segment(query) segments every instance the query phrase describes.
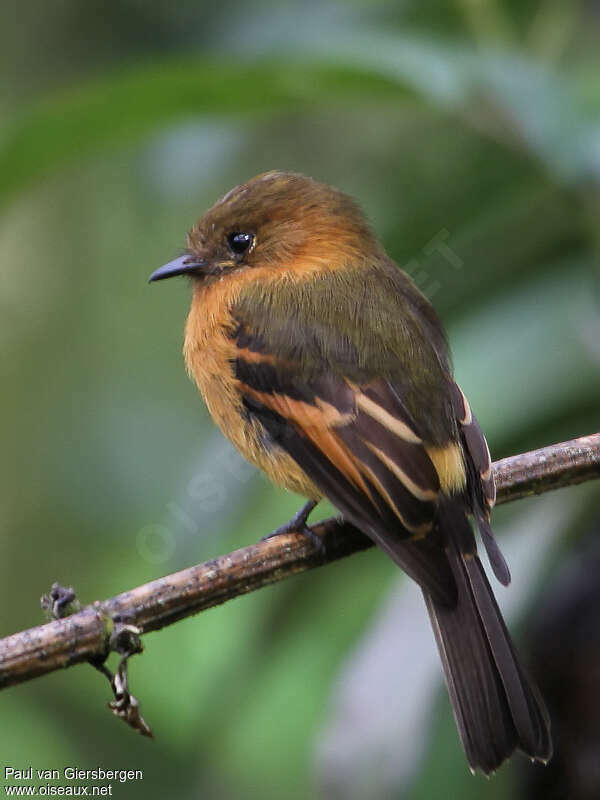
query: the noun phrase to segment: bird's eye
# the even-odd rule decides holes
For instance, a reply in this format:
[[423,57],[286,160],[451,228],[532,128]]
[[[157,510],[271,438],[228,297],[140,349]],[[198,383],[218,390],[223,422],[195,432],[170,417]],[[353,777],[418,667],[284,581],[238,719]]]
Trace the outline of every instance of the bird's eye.
[[250,249],[254,241],[254,237],[251,233],[237,232],[231,232],[227,238],[228,244],[232,252],[237,256],[242,255]]

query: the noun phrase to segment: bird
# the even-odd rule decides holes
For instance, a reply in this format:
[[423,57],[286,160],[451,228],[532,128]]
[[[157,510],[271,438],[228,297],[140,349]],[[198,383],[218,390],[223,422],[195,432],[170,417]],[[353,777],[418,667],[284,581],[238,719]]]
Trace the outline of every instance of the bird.
[[480,560],[473,525],[477,527],[494,574],[502,585],[510,583],[510,572],[490,527],[490,513],[496,497],[489,447],[465,395],[454,380],[448,340],[438,314],[410,277],[388,256],[359,205],[351,197],[333,187],[297,173],[275,170],[256,176],[226,193],[189,231],[183,254],[151,273],[150,283],[185,274],[191,279],[192,299],[184,336],[184,361],[215,423],[240,452],[278,485],[306,498],[305,506],[273,535],[296,530],[315,539],[307,518],[319,501],[327,498],[346,520],[366,535],[420,586],[438,647],[457,729],[471,770],[491,774],[517,749],[532,760],[547,763],[552,754],[551,724],[544,702],[515,649]]

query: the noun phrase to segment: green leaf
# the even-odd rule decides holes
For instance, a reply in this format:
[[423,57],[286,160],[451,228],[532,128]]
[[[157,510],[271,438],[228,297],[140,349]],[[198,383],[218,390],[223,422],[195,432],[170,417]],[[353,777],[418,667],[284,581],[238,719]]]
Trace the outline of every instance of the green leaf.
[[185,61],[152,63],[108,76],[75,89],[55,94],[25,113],[5,134],[0,150],[0,173],[3,177],[0,189],[0,204],[5,203],[18,192],[60,167],[109,147],[133,142],[158,127],[195,115],[260,115],[276,111],[298,111],[309,105],[339,103],[360,99],[371,101],[383,98],[399,98],[405,92],[395,81],[367,70],[335,65],[267,62],[233,64],[192,59]]
[[137,66],[47,98],[21,116],[5,132],[0,151],[0,168],[3,179],[0,189],[0,204],[57,168],[107,148],[135,141],[155,129],[194,115],[257,115],[358,102],[398,101],[410,95],[463,117],[463,123],[472,124],[511,147],[527,148],[561,180],[576,181],[596,169],[598,120],[595,103],[586,102],[579,87],[512,50],[476,50],[465,44],[447,44],[432,38],[362,33],[333,43],[316,43],[311,49],[259,61],[237,62],[189,58]]

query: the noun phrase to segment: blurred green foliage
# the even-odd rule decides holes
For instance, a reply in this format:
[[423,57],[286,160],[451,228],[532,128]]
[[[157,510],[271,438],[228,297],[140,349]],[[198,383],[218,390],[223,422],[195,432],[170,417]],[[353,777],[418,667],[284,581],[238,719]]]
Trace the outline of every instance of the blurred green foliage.
[[[0,101],[0,286],[3,393],[1,636],[40,622],[36,599],[55,580],[75,585],[83,602],[117,593],[147,580],[253,541],[295,512],[299,500],[267,486],[217,435],[183,369],[179,345],[189,295],[185,284],[148,288],[146,275],[177,253],[194,218],[230,187],[267,168],[295,169],[336,185],[360,199],[391,255],[421,283],[448,324],[458,374],[497,457],[599,429],[600,352],[599,277],[600,80],[599,16],[595,4],[546,0],[308,3],[145,3],[141,1],[31,3],[28,9],[0,8],[0,62],[5,83]],[[295,798],[334,794],[315,770],[316,756],[340,672],[362,645],[377,608],[399,577],[385,558],[372,551],[210,611],[146,639],[146,654],[132,663],[133,689],[158,737],[153,743],[136,736],[107,713],[108,688],[91,668],[82,667],[1,693],[2,762],[15,766],[144,769],[144,782],[115,786],[118,797]],[[444,696],[440,695],[426,753],[410,788],[398,776],[397,797],[514,797],[512,766],[489,782],[469,776]],[[555,562],[599,504],[593,492],[581,492],[559,546],[539,550],[548,582]],[[497,516],[511,524],[532,505],[523,504]],[[367,795],[390,797],[375,776]],[[398,685],[380,691],[409,692],[398,665]]]

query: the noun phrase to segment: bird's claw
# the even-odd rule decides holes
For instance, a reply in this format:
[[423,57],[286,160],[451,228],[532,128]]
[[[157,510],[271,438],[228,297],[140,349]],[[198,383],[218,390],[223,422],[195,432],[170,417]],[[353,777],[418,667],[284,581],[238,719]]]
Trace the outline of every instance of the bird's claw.
[[308,517],[316,505],[316,501],[309,501],[287,522],[260,539],[263,541],[278,536],[293,533],[300,533],[305,536],[318,551],[323,554],[325,553],[325,546],[322,538],[311,529],[307,524]]

